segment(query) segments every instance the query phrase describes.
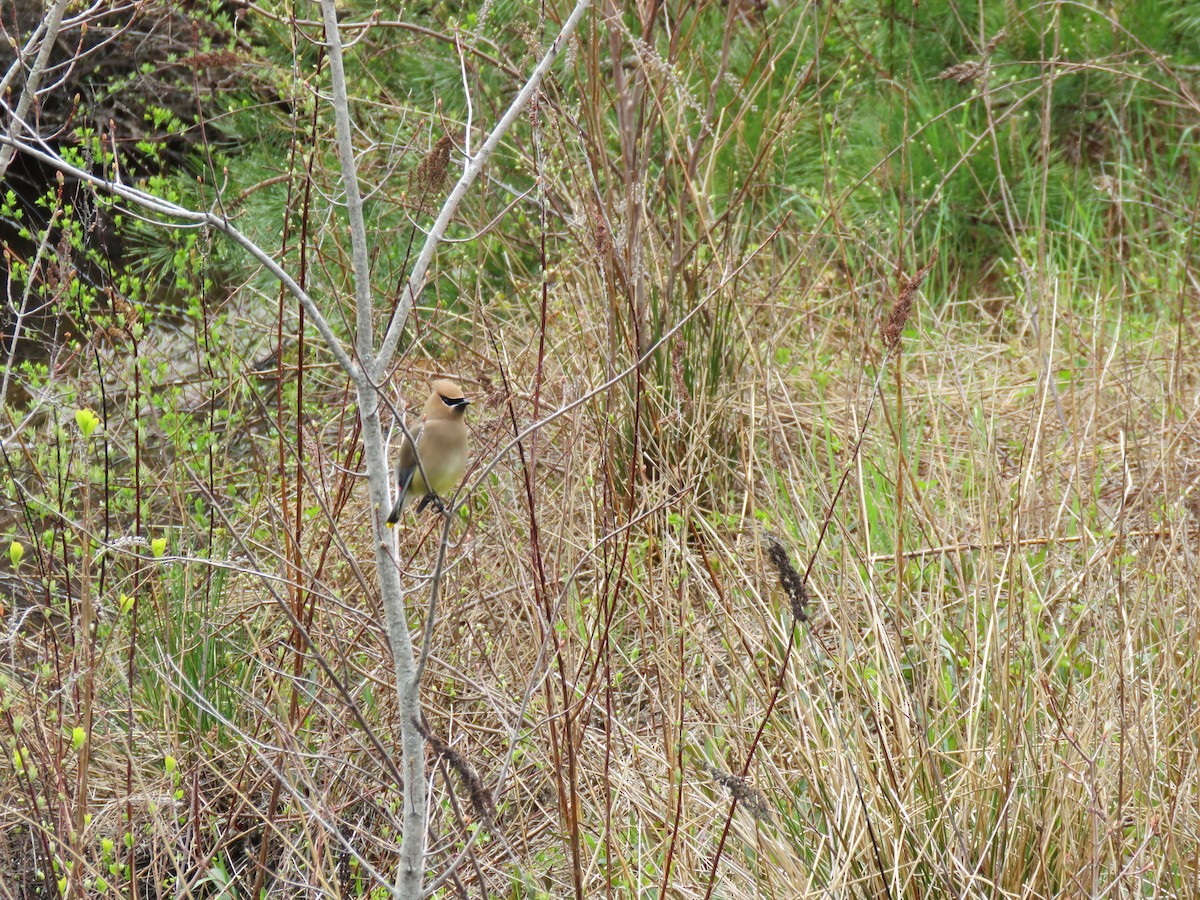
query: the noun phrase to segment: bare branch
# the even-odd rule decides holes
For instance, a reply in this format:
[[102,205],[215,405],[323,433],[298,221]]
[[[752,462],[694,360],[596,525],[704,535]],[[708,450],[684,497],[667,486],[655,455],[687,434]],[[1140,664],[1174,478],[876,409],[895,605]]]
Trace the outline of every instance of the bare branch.
[[341,40],[334,0],[321,0],[321,4],[330,65],[332,104],[335,116],[338,151],[342,170],[342,182],[346,197],[346,205],[351,237],[357,332],[354,343],[360,361],[367,372],[374,372],[373,357],[373,308],[368,247],[363,211],[363,203],[358,183]]
[[445,202],[418,256],[380,349],[374,374],[377,380],[381,378],[389,365],[413,305],[424,287],[427,273],[437,247],[465,194],[495,151],[503,137],[534,96],[542,80],[557,58],[563,46],[579,23],[590,4],[590,0],[579,0],[570,15],[538,65],[480,149],[476,156],[467,160],[463,173]]
[[361,376],[360,368],[351,357],[309,294],[262,248],[225,219],[212,213],[192,210],[126,185],[101,178],[70,164],[40,141],[41,147],[8,135],[0,134],[0,143],[5,149],[12,148],[97,189],[160,215],[216,230],[226,236],[260,262],[304,307],[315,328],[325,340],[336,361],[353,379]]
[[[57,0],[43,20],[44,32],[38,52],[26,78],[23,90],[10,119],[9,134],[16,137],[25,125],[24,121],[35,99],[41,79],[49,62],[50,55],[61,28],[63,14],[70,0]],[[15,153],[14,148],[6,144],[0,148],[0,182],[4,179]],[[5,77],[6,84],[21,64],[26,52],[31,51],[38,33],[43,28],[39,27]]]

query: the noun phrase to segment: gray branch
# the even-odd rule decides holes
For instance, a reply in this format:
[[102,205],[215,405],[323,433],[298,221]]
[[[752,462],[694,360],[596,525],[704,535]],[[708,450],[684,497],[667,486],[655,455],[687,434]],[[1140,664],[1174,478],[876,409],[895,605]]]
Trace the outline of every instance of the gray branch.
[[579,0],[536,68],[475,156],[467,160],[463,173],[447,198],[414,264],[396,311],[381,347],[374,374],[377,380],[383,376],[394,354],[408,317],[417,297],[423,291],[428,270],[436,250],[465,194],[495,151],[506,133],[532,99],[542,80],[553,64],[590,5],[590,0]]
[[[17,136],[34,101],[43,75],[49,62],[49,57],[60,30],[63,15],[70,0],[57,0],[14,62],[11,70],[4,78],[5,88],[37,41],[39,33],[43,33],[37,55],[26,78],[24,87],[10,120],[9,132],[13,137]],[[4,179],[15,153],[13,146],[6,144],[0,148],[0,183]]]
[[[67,162],[45,145],[37,146],[9,135],[0,134],[0,145],[17,150],[63,173],[155,214],[210,228],[223,234],[261,263],[304,307],[315,328],[325,341],[338,364],[354,379],[360,374],[360,368],[348,353],[311,297],[269,254],[224,218],[208,212],[195,211],[123,184],[98,177]],[[164,222],[162,227],[179,227]]]
[[342,181],[350,229],[355,296],[356,330],[355,347],[365,372],[374,373],[373,307],[368,246],[361,193],[359,188],[341,40],[334,0],[320,0],[329,56],[333,107],[335,118],[338,151],[342,170]]

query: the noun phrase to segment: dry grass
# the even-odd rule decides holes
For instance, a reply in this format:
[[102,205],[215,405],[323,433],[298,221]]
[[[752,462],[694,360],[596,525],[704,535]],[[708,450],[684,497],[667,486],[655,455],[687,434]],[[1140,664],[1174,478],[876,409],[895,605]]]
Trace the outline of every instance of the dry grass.
[[[678,896],[847,896],[1189,894],[1196,884],[1196,713],[1189,699],[1197,675],[1195,374],[1168,352],[1175,326],[1147,318],[1118,333],[1056,310],[1046,348],[1058,395],[1048,389],[1037,343],[1010,333],[988,342],[973,324],[919,301],[902,344],[879,400],[858,457],[851,454],[874,391],[860,360],[869,317],[842,331],[849,310],[833,306],[770,330],[739,305],[739,324],[754,346],[737,381],[673,407],[647,388],[643,457],[671,464],[627,469],[631,394],[625,390],[555,420],[483,485],[456,529],[426,693],[431,730],[452,747],[461,771],[437,777],[430,870],[436,877],[472,831],[480,834],[455,876],[466,890],[554,895],[667,891]],[[136,711],[136,739],[127,742],[116,720],[93,731],[87,848],[124,834],[123,812],[133,805],[140,872],[178,872],[180,841],[210,849],[191,866],[195,894],[217,859],[231,860],[237,884],[251,884],[264,827],[277,892],[292,878],[354,896],[354,868],[336,833],[386,873],[399,794],[346,704],[352,699],[387,747],[395,724],[380,614],[351,571],[365,557],[366,513],[355,496],[335,519],[345,547],[315,576],[327,533],[306,530],[304,614],[311,644],[289,649],[289,627],[257,572],[271,570],[269,546],[234,548],[221,606],[190,622],[197,630],[173,653],[138,651],[179,706]],[[553,352],[543,362],[542,408],[554,409],[606,375],[599,356]],[[74,779],[76,759],[33,706],[39,687],[9,678],[5,715],[36,726],[47,767]],[[201,700],[171,665],[205,637],[218,647],[206,685],[225,699],[226,725],[185,712]],[[802,574],[811,560],[809,622],[798,624],[760,533],[773,530]],[[494,389],[473,408],[473,441],[482,460],[508,429],[504,392]],[[432,568],[432,520],[410,520],[402,538],[417,599]],[[124,723],[119,637],[97,700]],[[538,350],[535,342],[500,359],[515,384],[534,383]],[[309,463],[317,496],[333,509],[340,475]],[[460,773],[473,770],[491,801],[473,800]],[[21,821],[23,779],[14,780],[6,808]],[[19,861],[28,832],[13,829],[5,855]],[[161,759],[179,757],[178,800]],[[161,639],[172,609],[142,630]],[[133,800],[125,800],[125,764],[133,765]],[[337,434],[339,412],[313,433]],[[515,397],[519,419],[528,419],[531,399]],[[848,489],[832,503],[845,470]]]
[[[870,395],[849,347],[812,346],[813,355],[842,361],[822,388],[812,369],[747,366],[743,379],[692,413],[740,437],[734,458],[684,432],[683,463],[667,478],[639,483],[624,521],[663,507],[613,539],[602,492],[605,438],[584,415],[542,435],[556,457],[534,473],[546,585],[540,586],[519,489],[502,483],[489,491],[492,514],[464,535],[449,582],[448,642],[434,667],[433,711],[481,769],[495,771],[506,754],[522,686],[538,685],[521,736],[519,764],[497,821],[550,896],[567,894],[578,871],[588,895],[614,883],[631,892],[669,883],[676,896],[705,896],[723,824],[734,823],[715,876],[720,896],[879,894],[897,896],[1102,894],[1105,890],[1189,892],[1196,756],[1191,748],[1195,578],[1194,428],[1187,398],[1162,391],[1181,380],[1160,351],[1174,331],[1151,326],[1104,351],[1111,337],[1080,326],[1077,339],[1094,347],[1082,364],[1057,342],[1048,349],[1059,400],[1047,389],[1035,346],[1011,338],[989,347],[974,330],[921,307],[918,335],[904,343],[902,408],[890,397],[858,460],[848,457]],[[794,626],[788,600],[761,549],[756,518],[789,537],[793,553],[814,562],[812,627]],[[711,465],[733,478],[728,507],[709,509],[695,499]],[[815,542],[843,468],[854,471],[823,548]],[[539,590],[562,602],[550,637]],[[757,335],[765,359],[796,334]],[[563,372],[565,381],[594,382],[602,372]],[[569,838],[573,828],[582,836],[577,860]],[[554,658],[537,665],[546,639]]]

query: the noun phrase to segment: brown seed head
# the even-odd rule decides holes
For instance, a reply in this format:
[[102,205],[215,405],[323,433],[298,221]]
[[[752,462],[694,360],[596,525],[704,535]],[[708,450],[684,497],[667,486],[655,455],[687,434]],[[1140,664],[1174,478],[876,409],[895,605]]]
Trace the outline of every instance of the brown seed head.
[[970,83],[976,81],[984,70],[985,63],[975,60],[964,60],[966,61],[949,66],[938,74],[938,79],[945,80],[953,80],[960,84]]
[[418,722],[418,729],[425,738],[436,755],[445,760],[450,767],[457,773],[467,791],[475,815],[490,827],[494,825],[496,809],[494,799],[469,761],[440,737]]
[[612,238],[608,223],[597,200],[593,199],[588,206],[588,216],[593,234],[594,246],[598,255],[604,258],[612,249]]
[[795,620],[799,622],[807,621],[807,608],[809,597],[803,576],[794,567],[785,548],[778,538],[768,532],[764,536],[767,554],[779,577],[780,585],[788,599]]
[[911,313],[916,293],[936,263],[939,251],[935,247],[928,262],[911,277],[902,277],[900,291],[881,330],[882,341],[886,350],[890,351],[896,349],[906,323]]
[[1006,36],[1006,29],[1001,29],[987,44],[983,49],[979,60],[967,60],[948,67],[941,72],[937,77],[943,80],[953,80],[960,84],[970,83],[978,80],[987,72],[989,59],[999,44]]
[[412,176],[412,189],[414,194],[420,195],[428,193],[435,193],[441,190],[445,183],[453,141],[448,135],[439,139],[426,157],[419,163]]
[[755,818],[759,820],[766,820],[770,818],[770,805],[762,793],[744,778],[724,771],[703,761],[700,765],[708,772],[715,781],[727,789],[735,800],[739,803]]

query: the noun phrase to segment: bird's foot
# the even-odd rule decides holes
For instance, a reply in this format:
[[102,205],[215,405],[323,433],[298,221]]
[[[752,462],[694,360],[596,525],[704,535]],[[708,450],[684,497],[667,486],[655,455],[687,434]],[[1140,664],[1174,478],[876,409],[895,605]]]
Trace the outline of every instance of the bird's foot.
[[444,501],[435,493],[425,494],[419,503],[417,509],[418,513],[422,512],[426,507],[431,505],[440,513],[446,513],[446,507]]

